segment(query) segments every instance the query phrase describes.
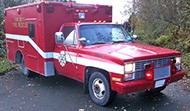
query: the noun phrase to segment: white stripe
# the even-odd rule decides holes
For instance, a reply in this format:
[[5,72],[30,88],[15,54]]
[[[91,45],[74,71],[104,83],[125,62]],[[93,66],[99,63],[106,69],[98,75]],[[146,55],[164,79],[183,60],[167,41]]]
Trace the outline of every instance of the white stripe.
[[[71,55],[72,52],[66,52],[66,60],[67,62],[73,62],[73,63],[77,63],[78,58],[76,59],[76,56]],[[54,53],[53,56],[54,59],[59,59],[60,53]],[[68,54],[68,53],[70,53]],[[71,56],[69,57],[69,56]],[[73,59],[71,60],[71,59]],[[71,58],[70,57],[71,57]]]
[[[74,64],[78,64],[80,65],[94,67],[106,70],[112,72],[119,74],[124,74],[124,66],[112,63],[108,63],[95,60],[85,58],[79,57],[76,58],[76,56],[72,56],[71,54],[71,59],[70,58],[68,54],[66,54],[66,61],[68,62],[73,62]],[[58,53],[54,53],[54,59],[59,59],[57,58],[61,55]],[[72,61],[71,60],[72,59]]]
[[77,57],[77,64],[80,64],[86,66],[90,66],[106,70],[106,71],[113,72],[119,74],[124,74],[124,66],[123,66],[116,64],[112,63],[114,64],[111,63],[103,62],[95,60],[83,58]]
[[34,48],[42,57],[46,59],[51,58],[53,58],[53,52],[45,52],[39,47],[38,46],[29,36],[22,35],[10,34],[6,34],[6,38],[17,40],[25,41],[30,43]]
[[[95,60],[83,58],[79,57],[73,56],[72,52],[68,52],[71,54],[66,53],[66,61],[69,62],[73,62],[73,63],[81,65],[94,67],[106,70],[110,72],[113,72],[119,74],[124,74],[124,66],[112,63],[107,63]],[[60,55],[59,53],[49,52],[43,52],[43,50],[41,50],[35,42],[28,36],[22,35],[10,34],[6,34],[6,38],[17,40],[20,40],[24,41],[29,42],[40,55],[45,59],[51,58],[58,59]],[[71,57],[71,58],[69,57],[70,55]]]

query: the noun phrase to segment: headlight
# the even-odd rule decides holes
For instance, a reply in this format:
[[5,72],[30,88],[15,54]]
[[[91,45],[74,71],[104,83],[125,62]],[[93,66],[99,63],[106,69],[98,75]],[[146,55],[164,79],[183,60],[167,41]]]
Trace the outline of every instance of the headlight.
[[176,64],[181,64],[181,57],[177,57],[175,58],[176,60]]
[[177,71],[180,71],[181,69],[181,57],[176,57],[175,60],[175,65],[177,69]]
[[126,65],[125,63],[124,72],[124,80],[126,81],[134,79],[134,73],[132,72],[135,72],[135,63],[127,63]]
[[125,64],[125,68],[124,66],[125,69],[124,70],[125,74],[128,73],[134,72],[135,70],[135,63],[129,63]]

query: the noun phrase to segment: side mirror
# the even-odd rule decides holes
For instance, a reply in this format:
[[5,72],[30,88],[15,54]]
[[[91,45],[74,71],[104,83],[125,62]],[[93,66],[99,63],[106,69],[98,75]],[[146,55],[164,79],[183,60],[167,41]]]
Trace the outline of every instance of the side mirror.
[[55,40],[57,44],[63,44],[64,40],[65,40],[63,32],[56,32],[55,35]]
[[82,46],[83,44],[83,47],[86,43],[86,38],[83,37],[79,39],[79,40]]
[[132,35],[133,40],[134,39],[137,39],[139,37],[136,35]]

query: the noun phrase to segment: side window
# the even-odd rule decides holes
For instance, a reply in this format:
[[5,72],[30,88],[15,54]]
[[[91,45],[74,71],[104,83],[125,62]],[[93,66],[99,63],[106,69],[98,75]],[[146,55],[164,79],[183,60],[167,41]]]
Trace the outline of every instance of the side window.
[[71,26],[67,26],[63,28],[62,32],[64,33],[65,39],[64,44],[67,45],[77,45],[77,41],[75,27]]
[[34,38],[35,36],[35,27],[34,23],[29,23],[28,26],[28,30],[29,36],[30,38]]

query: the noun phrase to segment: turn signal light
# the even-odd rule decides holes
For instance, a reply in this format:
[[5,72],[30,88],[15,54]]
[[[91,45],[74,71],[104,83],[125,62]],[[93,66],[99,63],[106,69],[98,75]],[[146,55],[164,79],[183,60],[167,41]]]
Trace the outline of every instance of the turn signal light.
[[121,78],[113,77],[112,76],[112,80],[116,82],[121,82]]

